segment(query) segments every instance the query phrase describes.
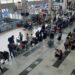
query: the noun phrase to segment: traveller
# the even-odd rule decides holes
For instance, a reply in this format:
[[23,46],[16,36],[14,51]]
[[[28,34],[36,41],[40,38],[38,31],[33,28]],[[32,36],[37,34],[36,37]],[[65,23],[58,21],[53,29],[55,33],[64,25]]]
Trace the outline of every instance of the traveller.
[[21,43],[23,40],[23,35],[20,31],[19,34],[19,38]]
[[59,50],[60,53],[59,58],[60,59],[62,59],[63,55],[63,54],[62,50]]
[[0,67],[1,72],[0,75],[3,73],[3,70],[1,66]]
[[70,32],[69,31],[68,36],[72,37],[72,33]]
[[8,38],[8,42],[12,44],[16,43],[14,41],[14,35],[12,35],[12,36]]
[[45,25],[43,23],[42,27],[41,31],[42,30],[43,33],[45,30]]
[[[8,47],[11,58],[14,56],[15,56],[14,51],[14,45],[10,43],[9,42]],[[13,55],[13,56],[12,57],[12,55]]]
[[29,44],[29,34],[27,33],[26,35],[26,39]]
[[56,49],[55,53],[55,57],[57,57],[58,58],[60,54],[58,49]]
[[59,59],[62,59],[63,55],[63,54],[62,50],[56,49],[55,56],[56,57]]
[[33,38],[33,34],[31,34],[30,36],[30,40],[31,42]]
[[56,20],[56,16],[54,16],[53,20],[54,24]]
[[39,29],[35,34],[38,41],[39,41],[39,34],[40,36]]
[[54,39],[54,32],[50,32],[50,39]]
[[64,44],[65,49],[67,52],[68,48],[68,42],[67,40]]
[[61,41],[62,36],[62,32],[59,32],[58,41]]
[[39,38],[40,43],[43,39],[42,33],[40,31]]
[[46,39],[47,37],[47,31],[44,31],[43,34],[43,39]]

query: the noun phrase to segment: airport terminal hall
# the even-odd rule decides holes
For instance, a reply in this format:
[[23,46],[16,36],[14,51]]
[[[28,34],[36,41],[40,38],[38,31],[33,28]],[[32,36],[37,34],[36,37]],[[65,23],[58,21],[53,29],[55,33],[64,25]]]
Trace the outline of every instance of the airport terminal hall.
[[0,75],[75,75],[75,0],[0,0]]

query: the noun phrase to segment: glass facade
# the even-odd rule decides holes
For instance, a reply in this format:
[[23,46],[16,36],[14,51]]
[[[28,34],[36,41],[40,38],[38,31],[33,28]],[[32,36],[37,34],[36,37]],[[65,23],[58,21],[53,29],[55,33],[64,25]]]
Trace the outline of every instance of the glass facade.
[[0,0],[1,5],[2,4],[13,3],[21,2],[21,0]]
[[[11,3],[15,3],[23,1],[21,0],[0,0],[0,3],[2,4]],[[39,0],[27,0],[30,1],[41,1]]]
[[22,18],[21,14],[20,14],[16,12],[13,13],[11,9],[1,9],[0,14],[2,19],[3,18],[8,18],[6,17],[13,19],[22,19]]
[[1,4],[12,3],[13,3],[13,0],[0,0]]
[[1,10],[2,12],[2,17],[8,17],[9,16],[8,11],[8,9],[3,9]]
[[[6,8],[8,9],[2,9],[0,10],[0,14],[2,18],[8,17],[14,19],[22,19],[22,16],[18,13],[13,11],[13,9],[14,8],[10,9]],[[13,3],[17,3],[22,1],[20,0],[0,0],[0,4],[2,4]]]
[[21,2],[23,0],[13,0],[14,3]]

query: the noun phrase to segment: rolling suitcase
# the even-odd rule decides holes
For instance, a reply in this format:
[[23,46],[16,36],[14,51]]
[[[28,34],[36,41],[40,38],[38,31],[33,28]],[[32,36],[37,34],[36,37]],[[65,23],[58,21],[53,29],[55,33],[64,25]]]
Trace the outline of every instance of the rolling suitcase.
[[49,47],[53,47],[54,43],[53,39],[52,41],[51,39],[49,42],[48,40],[48,45]]

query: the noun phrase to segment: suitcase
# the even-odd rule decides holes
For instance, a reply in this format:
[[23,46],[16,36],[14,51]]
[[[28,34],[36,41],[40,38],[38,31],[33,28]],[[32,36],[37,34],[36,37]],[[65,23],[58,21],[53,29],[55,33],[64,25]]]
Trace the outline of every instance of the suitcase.
[[17,43],[19,43],[21,41],[18,39],[16,39]]
[[53,47],[54,43],[53,40],[49,40],[51,41],[48,41],[48,45],[49,47]]
[[39,42],[42,42],[43,38],[42,40],[42,37],[39,37]]

